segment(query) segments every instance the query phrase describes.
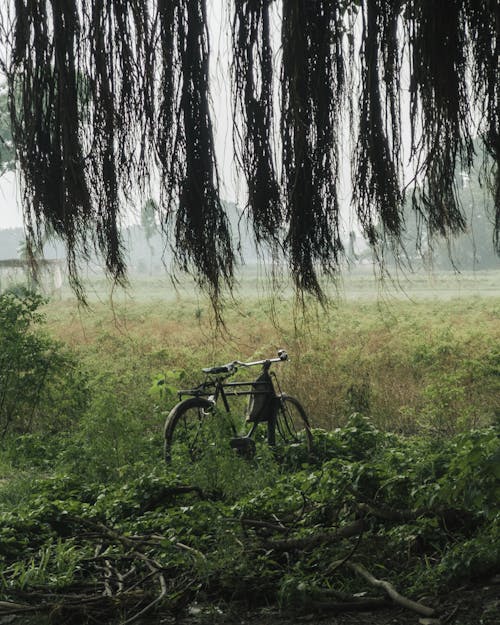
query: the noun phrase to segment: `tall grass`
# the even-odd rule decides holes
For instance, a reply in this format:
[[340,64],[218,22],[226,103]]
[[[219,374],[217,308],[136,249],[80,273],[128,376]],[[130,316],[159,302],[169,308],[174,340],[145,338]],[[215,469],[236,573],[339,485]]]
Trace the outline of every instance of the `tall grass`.
[[52,303],[46,308],[49,330],[54,336],[76,349],[85,366],[94,372],[94,383],[107,385],[120,406],[131,406],[148,427],[158,427],[164,413],[176,400],[172,394],[161,407],[147,395],[151,380],[157,374],[166,372],[184,388],[201,380],[201,367],[239,359],[252,359],[275,355],[278,348],[286,348],[291,361],[275,366],[284,391],[298,397],[310,414],[313,425],[330,429],[344,424],[351,412],[359,412],[370,417],[379,428],[407,433],[422,431],[444,435],[490,422],[500,415],[500,299],[471,297],[463,299],[380,302],[376,300],[339,302],[327,311],[311,308],[307,314],[297,311],[289,299],[270,301],[248,296],[226,308],[226,327],[218,330],[213,327],[208,306],[200,299],[186,297],[176,301],[137,301],[125,299],[111,307],[106,303],[95,303],[90,311],[80,310],[70,301]]

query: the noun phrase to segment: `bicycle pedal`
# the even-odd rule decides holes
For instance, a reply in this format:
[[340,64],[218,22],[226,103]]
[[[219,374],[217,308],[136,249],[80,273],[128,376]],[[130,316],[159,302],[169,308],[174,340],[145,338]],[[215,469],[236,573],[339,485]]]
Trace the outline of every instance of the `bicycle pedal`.
[[230,440],[230,444],[231,448],[235,450],[241,456],[249,459],[254,457],[256,448],[254,440],[250,438],[244,437],[235,437]]

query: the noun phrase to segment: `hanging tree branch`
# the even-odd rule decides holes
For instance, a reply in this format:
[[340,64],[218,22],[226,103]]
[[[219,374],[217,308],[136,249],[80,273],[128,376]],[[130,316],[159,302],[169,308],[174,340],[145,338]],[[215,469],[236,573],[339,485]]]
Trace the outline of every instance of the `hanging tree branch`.
[[273,140],[274,136],[273,79],[272,51],[270,31],[270,2],[266,0],[235,0],[234,5],[233,38],[233,67],[234,98],[236,102],[235,118],[240,113],[243,127],[243,137],[239,131],[239,127],[235,119],[235,143],[240,146],[240,163],[246,178],[248,189],[248,207],[250,211],[256,240],[258,244],[267,243],[276,254],[278,250],[282,232],[284,218],[274,160]]
[[159,2],[160,31],[161,35],[163,96],[160,101],[159,139],[157,152],[161,167],[165,209],[165,229],[174,221],[176,256],[181,268],[197,276],[201,285],[206,288],[216,308],[221,294],[222,285],[232,286],[234,258],[228,221],[220,200],[211,120],[209,106],[209,57],[205,0],[182,0],[178,2]]
[[492,161],[492,165],[486,173],[494,199],[494,240],[496,251],[500,256],[500,4],[494,0],[471,0],[468,4],[468,31],[472,48],[472,81],[475,101],[478,103],[480,116],[484,121],[480,128],[486,150]]
[[[361,110],[359,116],[359,132],[353,166],[353,198],[357,209],[359,221],[369,242],[374,246],[378,241],[377,223],[381,221],[384,231],[393,237],[398,237],[402,229],[402,196],[398,176],[400,131],[399,108],[399,92],[396,87],[398,79],[398,41],[396,25],[401,5],[397,0],[388,5],[381,0],[370,0],[363,8],[363,29],[362,40],[363,50]],[[391,121],[390,129],[392,133],[392,151],[383,120],[383,108],[380,91],[381,87],[379,64],[380,48],[384,52],[383,57],[387,104]]]
[[[369,241],[374,245],[387,238],[397,244],[403,233],[402,119],[411,127],[411,156],[416,177],[412,205],[430,234],[450,236],[466,227],[455,185],[457,167],[471,168],[478,134],[490,157],[487,178],[494,200],[493,240],[500,254],[500,68],[499,59],[500,7],[496,0],[351,0],[306,2],[299,0],[232,0],[232,68],[234,120],[238,156],[248,187],[248,207],[257,243],[269,245],[287,259],[297,290],[322,297],[321,274],[336,275],[342,256],[339,190],[343,114],[347,94],[353,104],[357,128],[353,164],[354,209]],[[120,225],[124,208],[137,189],[146,192],[150,177],[159,178],[162,190],[158,211],[165,232],[171,240],[178,266],[194,275],[217,307],[224,289],[233,285],[234,258],[230,227],[220,199],[209,92],[210,56],[206,0],[39,0],[14,0],[1,10],[7,24],[13,16],[14,30],[3,28],[4,46],[11,52],[6,66],[13,138],[24,187],[24,213],[28,236],[35,248],[47,228],[66,242],[71,283],[82,297],[78,261],[95,247],[103,256],[107,272],[119,283],[127,279]],[[274,136],[276,83],[280,86],[279,136]],[[401,93],[409,77],[410,109],[403,112]],[[347,64],[359,45],[360,63]],[[271,20],[273,6],[281,17],[279,25]],[[281,31],[281,55],[277,52],[278,27]],[[349,95],[347,85],[358,85]]]
[[339,231],[340,211],[338,196],[339,164],[338,140],[339,118],[343,100],[344,78],[341,16],[337,4],[321,0],[311,3],[292,0],[283,4],[282,46],[283,50],[282,72],[281,133],[283,153],[283,182],[287,220],[289,227],[285,243],[295,283],[299,291],[310,291],[321,299],[323,293],[317,274],[318,265],[329,275],[337,268],[343,249]]
[[[472,167],[473,149],[470,133],[471,121],[468,90],[466,80],[466,61],[467,41],[465,11],[467,2],[462,0],[432,3],[413,0],[410,4],[409,39],[412,51],[412,58],[411,117],[413,127],[417,124],[418,109],[421,107],[423,161],[419,173],[424,177],[419,198],[414,193],[414,204],[417,210],[422,211],[431,234],[438,233],[444,236],[463,231],[466,224],[459,206],[455,181],[456,167],[461,162],[468,168]],[[412,149],[419,151],[415,144]]]

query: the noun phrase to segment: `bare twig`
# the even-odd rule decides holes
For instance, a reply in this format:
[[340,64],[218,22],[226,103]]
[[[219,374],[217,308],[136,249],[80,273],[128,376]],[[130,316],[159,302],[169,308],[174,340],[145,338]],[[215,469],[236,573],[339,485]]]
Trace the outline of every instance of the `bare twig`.
[[113,595],[110,582],[112,575],[111,566],[110,562],[107,558],[105,561],[104,574],[104,590],[103,594],[110,597]]
[[176,542],[175,545],[178,549],[185,550],[199,558],[205,560],[207,559],[205,555],[200,551],[190,546],[180,542]]
[[0,601],[0,611],[3,615],[4,614],[4,610],[10,610],[29,611],[31,610],[31,606],[16,603],[7,601]]
[[347,554],[341,559],[331,564],[328,570],[329,575],[331,576],[333,572],[343,566],[354,554],[358,548],[361,542],[363,535],[363,528],[357,538],[356,542]]
[[462,519],[470,517],[470,512],[464,510],[460,510],[452,508],[419,508],[415,510],[409,509],[397,509],[378,507],[370,503],[359,503],[358,510],[371,515],[382,520],[405,523],[415,520],[422,517],[441,517],[446,523],[458,518]]

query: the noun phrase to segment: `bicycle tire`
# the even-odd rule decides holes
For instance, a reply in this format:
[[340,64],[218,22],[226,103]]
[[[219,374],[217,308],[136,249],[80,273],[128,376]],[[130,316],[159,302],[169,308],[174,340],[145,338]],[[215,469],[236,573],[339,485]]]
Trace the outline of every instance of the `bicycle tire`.
[[312,451],[313,442],[310,424],[305,410],[297,399],[286,394],[282,394],[279,399],[280,402],[277,410],[275,434],[277,443],[281,443],[286,445],[295,444],[304,444],[308,452]]
[[173,407],[166,419],[164,429],[164,458],[167,463],[170,463],[172,459],[172,453],[175,446],[179,447],[179,450],[183,449],[193,462],[201,454],[203,447],[206,442],[204,435],[205,425],[207,425],[207,416],[209,412],[213,407],[213,403],[201,397],[192,397],[180,402]]
[[165,444],[165,459],[167,463],[171,461],[174,448],[177,448],[178,456],[184,455],[184,459],[193,462],[200,459],[204,452],[209,449],[213,449],[220,445],[229,444],[230,439],[236,435],[236,428],[229,413],[218,411],[213,402],[202,397],[192,397],[178,403],[171,411],[166,420],[164,432]]

